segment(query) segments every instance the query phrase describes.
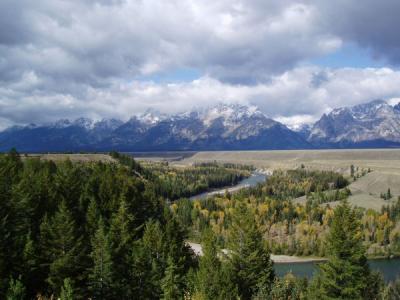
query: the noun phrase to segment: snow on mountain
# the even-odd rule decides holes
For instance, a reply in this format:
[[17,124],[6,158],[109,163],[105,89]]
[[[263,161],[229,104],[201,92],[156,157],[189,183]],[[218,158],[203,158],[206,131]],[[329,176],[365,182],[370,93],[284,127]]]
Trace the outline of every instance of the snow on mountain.
[[138,115],[137,118],[143,122],[149,125],[153,125],[167,118],[168,116],[159,112],[156,110],[149,108],[151,109],[147,109],[144,113]]
[[264,116],[260,110],[255,106],[245,106],[237,104],[219,104],[214,107],[209,108],[201,114],[203,119],[204,124],[208,126],[215,120],[222,118],[224,126],[231,126],[241,122],[245,119],[256,115],[260,116]]
[[219,104],[213,107],[185,112],[170,116],[163,115],[153,110],[149,110],[142,114],[134,116],[126,122],[115,119],[106,119],[95,121],[88,118],[79,118],[73,121],[62,119],[51,124],[19,126],[14,126],[0,133],[0,150],[5,151],[15,146],[21,151],[107,151],[111,150],[128,151],[204,150],[297,149],[337,147],[341,148],[352,147],[400,147],[400,104],[392,106],[381,100],[376,100],[371,102],[355,106],[334,109],[331,113],[323,115],[312,127],[306,124],[290,128],[268,117],[254,106],[246,106],[235,104]]
[[81,117],[81,118],[76,119],[73,123],[72,121],[72,125],[77,126],[83,128],[87,130],[92,130],[94,127],[95,123],[92,119],[86,118]]
[[101,120],[94,123],[93,128],[93,129],[102,130],[114,130],[116,129],[124,123],[121,120],[115,119],[114,118],[108,119],[105,118]]
[[153,110],[149,110],[124,122],[114,119],[104,119],[97,122],[87,118],[80,118],[72,122],[66,119],[32,128],[26,126],[9,131],[0,132],[0,150],[6,150],[16,145],[22,151],[71,151],[84,150],[107,151],[111,150],[130,151],[185,150],[282,149],[311,148],[310,144],[300,135],[292,131],[282,124],[267,117],[254,106],[219,104],[207,109],[190,111],[171,116],[163,115]]
[[400,143],[400,112],[397,108],[390,105],[382,100],[375,100],[368,103],[357,105],[352,107],[348,107],[335,109],[329,114],[324,114],[319,121],[314,124],[308,137],[308,141],[319,146],[323,145],[328,146],[341,145],[345,147],[355,145],[366,145],[374,146],[374,142],[378,146],[387,143],[392,145],[395,143]]
[[53,123],[48,124],[44,124],[43,128],[44,127],[50,127],[57,128],[59,129],[68,127],[72,124],[70,120],[66,119],[61,119]]

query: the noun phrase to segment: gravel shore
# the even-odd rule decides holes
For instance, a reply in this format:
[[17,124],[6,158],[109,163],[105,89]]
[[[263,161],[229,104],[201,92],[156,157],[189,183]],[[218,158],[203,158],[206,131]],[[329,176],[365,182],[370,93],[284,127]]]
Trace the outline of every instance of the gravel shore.
[[[314,262],[319,262],[326,261],[326,259],[325,258],[317,257],[303,257],[284,255],[277,255],[271,254],[271,258],[274,263],[293,263]],[[203,255],[202,248],[201,244],[189,242],[187,244],[191,247],[195,254],[200,256]],[[227,253],[227,250],[223,248],[223,252]]]

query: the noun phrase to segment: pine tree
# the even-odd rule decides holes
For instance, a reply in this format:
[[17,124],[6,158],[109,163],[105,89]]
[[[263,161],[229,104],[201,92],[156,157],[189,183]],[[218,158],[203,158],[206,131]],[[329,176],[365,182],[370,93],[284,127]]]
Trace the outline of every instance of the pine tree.
[[195,285],[196,293],[201,296],[201,299],[220,299],[220,292],[222,288],[220,283],[221,269],[221,263],[218,257],[218,251],[216,238],[212,230],[210,228],[203,232],[203,244],[202,242],[203,256],[199,260],[199,269],[197,273]]
[[76,232],[75,223],[70,212],[67,207],[64,201],[62,201],[54,217],[49,221],[45,220],[41,226],[41,251],[43,256],[43,260],[47,261],[48,269],[49,267],[47,281],[50,285],[54,293],[57,293],[62,285],[65,278],[69,277],[75,280],[82,280],[82,274],[79,263],[81,254],[81,239],[76,236]]
[[95,198],[91,198],[87,209],[85,227],[86,225],[86,232],[89,237],[94,236],[95,233],[98,227],[99,211]]
[[374,280],[369,268],[365,254],[365,249],[362,243],[363,239],[357,211],[352,209],[347,201],[343,201],[335,210],[330,231],[326,239],[326,249],[328,258],[328,262],[320,265],[319,272],[312,285],[315,294],[314,297],[320,297],[324,299],[366,299],[367,294],[371,293],[369,286]]
[[123,297],[123,295],[129,294],[129,287],[131,279],[131,260],[133,245],[133,237],[135,233],[131,231],[131,225],[133,221],[133,216],[129,214],[125,200],[124,199],[120,202],[120,206],[117,212],[113,214],[111,221],[109,234],[111,245],[111,253],[112,263],[114,267],[113,285],[115,290],[119,293],[116,297]]
[[9,214],[8,216],[6,205],[4,205],[4,202],[2,203],[0,198],[0,298],[4,297],[4,292],[7,288],[8,282],[7,278],[10,270],[11,265],[10,258],[13,247],[9,247],[12,245],[12,233],[10,229]]
[[23,268],[21,271],[22,274],[24,274],[24,281],[28,291],[30,292],[32,297],[34,296],[35,292],[40,291],[43,287],[43,282],[44,278],[40,272],[39,263],[37,257],[37,244],[33,241],[30,233],[28,233],[26,237],[26,241],[24,246],[22,258],[23,262]]
[[6,299],[9,300],[24,300],[26,295],[25,287],[24,286],[21,282],[21,278],[15,280],[13,279],[11,279],[9,283],[9,287],[7,291],[7,294]]
[[157,221],[151,221],[146,222],[145,228],[142,239],[145,248],[150,254],[152,258],[161,263],[163,259],[165,246],[164,241],[164,234],[161,227],[160,223]]
[[386,199],[384,200],[390,200],[392,197],[391,191],[389,187],[386,194]]
[[190,247],[185,243],[186,234],[185,230],[180,225],[177,221],[175,217],[172,216],[168,209],[164,214],[166,220],[165,231],[164,236],[165,240],[164,244],[166,248],[165,250],[166,256],[171,256],[176,264],[179,262],[179,269],[182,270],[182,276],[192,267],[194,267],[194,254]]
[[15,273],[14,262],[20,262],[21,250],[19,242],[16,238],[16,212],[15,207],[12,202],[12,195],[13,185],[20,181],[23,164],[19,155],[15,149],[11,149],[9,153],[4,156],[0,156],[0,297],[3,297],[8,285],[8,280],[9,274]]
[[97,230],[92,241],[92,251],[90,255],[92,260],[93,266],[89,275],[90,289],[95,300],[96,299],[108,299],[112,298],[112,272],[111,249],[110,242],[107,234],[105,231],[104,223],[102,219],[100,219]]
[[239,299],[239,294],[237,285],[235,283],[235,278],[234,269],[233,269],[231,264],[224,261],[222,261],[222,263],[220,273],[220,281],[219,279],[220,284],[219,299],[224,299],[228,300]]
[[236,278],[235,281],[237,285],[240,296],[244,299],[249,299],[254,295],[256,295],[259,289],[270,290],[275,276],[269,251],[264,246],[262,236],[255,221],[254,214],[247,208],[246,204],[239,201],[233,214],[228,246],[231,251],[229,260],[232,265],[233,272]]
[[146,224],[143,236],[140,242],[135,249],[134,254],[133,273],[134,271],[137,283],[139,278],[143,278],[141,279],[147,282],[138,288],[146,294],[148,298],[159,298],[162,293],[161,286],[161,281],[165,272],[167,255],[165,252],[165,244],[163,231],[159,222],[149,221]]
[[180,274],[179,270],[172,257],[168,257],[167,264],[167,268],[165,272],[165,275],[162,281],[162,285],[163,295],[162,299],[169,300],[182,299],[183,297],[182,283],[183,279]]
[[70,278],[65,278],[63,282],[63,286],[61,287],[60,300],[75,300],[74,293],[71,280]]

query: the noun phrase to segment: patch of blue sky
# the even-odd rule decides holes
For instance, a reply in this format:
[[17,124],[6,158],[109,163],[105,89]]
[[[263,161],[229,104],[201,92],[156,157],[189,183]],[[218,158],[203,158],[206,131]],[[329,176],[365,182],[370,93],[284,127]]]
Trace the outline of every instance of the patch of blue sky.
[[312,64],[324,67],[335,68],[344,68],[348,67],[353,68],[378,68],[387,66],[387,63],[382,59],[378,58],[373,55],[369,49],[362,48],[352,43],[347,43],[335,52],[328,55],[313,59],[309,61]]

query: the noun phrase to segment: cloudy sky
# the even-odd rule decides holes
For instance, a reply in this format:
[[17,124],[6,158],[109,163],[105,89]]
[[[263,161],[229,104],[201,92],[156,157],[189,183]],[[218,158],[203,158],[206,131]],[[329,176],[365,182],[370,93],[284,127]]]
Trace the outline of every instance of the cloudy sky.
[[400,96],[400,36],[397,31],[400,26],[400,0],[316,0],[312,1],[272,0],[71,0],[0,0],[0,128],[15,124],[42,123],[62,118],[90,117],[95,119],[113,117],[125,119],[151,108],[167,113],[173,113],[220,102],[258,105],[269,116],[291,125],[301,122],[311,122],[333,108],[361,103],[380,98],[395,103]]

